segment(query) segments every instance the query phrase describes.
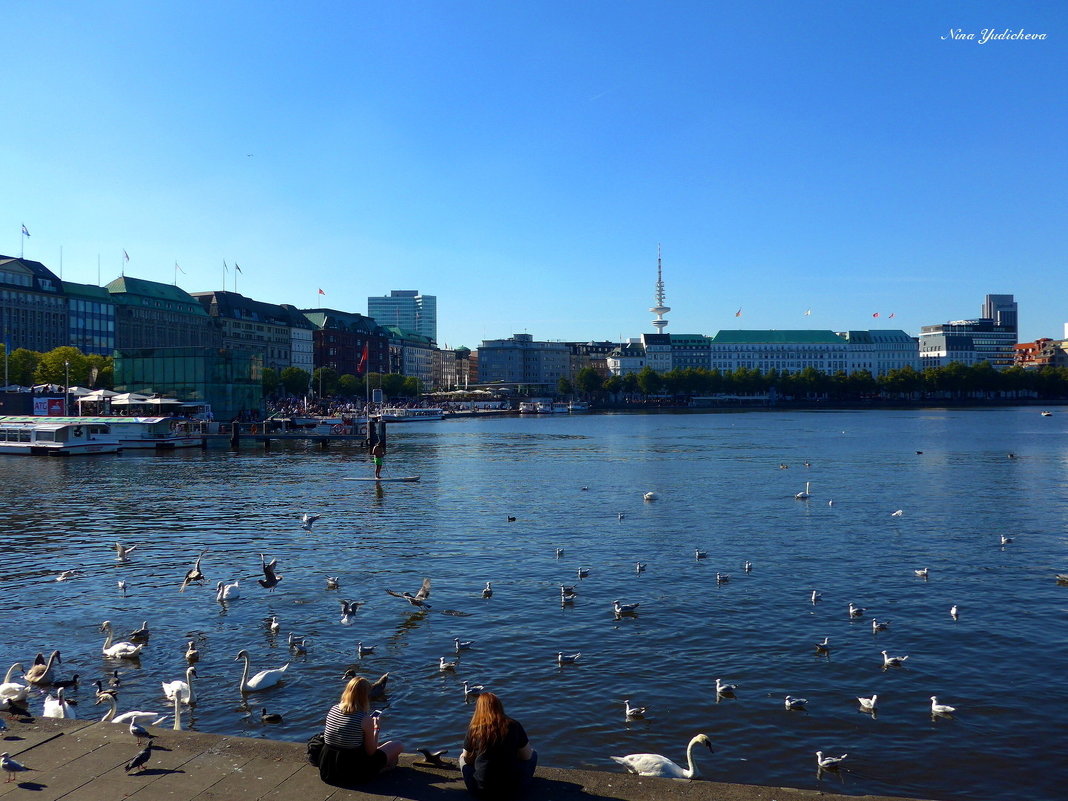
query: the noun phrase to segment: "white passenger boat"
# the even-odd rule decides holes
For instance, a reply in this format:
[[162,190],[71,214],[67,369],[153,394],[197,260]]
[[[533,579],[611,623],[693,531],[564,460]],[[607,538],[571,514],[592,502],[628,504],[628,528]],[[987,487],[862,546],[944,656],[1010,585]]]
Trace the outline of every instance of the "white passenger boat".
[[568,406],[569,413],[582,413],[587,412],[591,409],[589,403],[582,401],[572,401]]
[[74,417],[8,416],[0,418],[0,425],[10,422],[17,423],[60,423],[74,425],[105,426],[123,450],[142,449],[165,450],[180,448],[199,447],[202,443],[202,434],[194,429],[200,423],[174,417],[102,416]]
[[569,413],[569,404],[566,402],[554,402],[551,406],[552,413],[557,414],[565,414]]
[[538,403],[533,401],[523,401],[519,403],[519,412],[522,414],[533,414],[538,413]]
[[443,410],[439,408],[416,408],[394,407],[386,407],[381,409],[377,416],[384,422],[412,422],[430,420],[443,420]]
[[107,454],[120,452],[120,444],[106,424],[81,421],[77,423],[46,417],[13,418],[9,416],[0,416],[0,454],[59,456]]

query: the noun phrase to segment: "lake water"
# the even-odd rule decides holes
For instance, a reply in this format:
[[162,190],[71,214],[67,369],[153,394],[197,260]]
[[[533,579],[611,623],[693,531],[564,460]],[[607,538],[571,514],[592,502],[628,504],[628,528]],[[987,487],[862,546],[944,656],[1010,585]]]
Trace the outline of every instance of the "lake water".
[[[386,474],[422,476],[414,485],[348,481],[371,473],[363,451],[300,445],[261,447],[66,460],[7,457],[0,462],[4,562],[0,669],[58,647],[64,657],[60,676],[81,675],[79,716],[99,716],[89,681],[121,670],[119,709],[168,709],[159,682],[184,677],[186,640],[199,644],[198,701],[188,726],[201,731],[302,741],[315,731],[342,688],[341,673],[355,664],[370,678],[391,672],[382,731],[414,747],[448,748],[457,756],[471,711],[461,691],[463,679],[492,688],[527,729],[544,765],[619,770],[608,755],[655,751],[683,763],[690,736],[705,731],[716,749],[695,756],[705,779],[942,799],[1060,799],[1068,773],[1064,745],[1067,589],[1053,577],[1068,570],[1068,413],[1013,409],[599,415],[447,421],[391,426]],[[138,664],[101,658],[99,624],[108,618],[122,635],[148,621],[153,635]],[[249,649],[254,671],[291,663],[284,686],[243,698],[238,689],[238,649]],[[384,589],[416,591],[424,577],[432,578],[431,611],[421,616]],[[283,580],[274,594],[256,586],[260,551],[277,560]],[[209,585],[177,593],[182,577],[203,546]],[[453,637],[475,641],[454,675],[437,672],[439,656],[454,658]],[[816,775],[817,750],[849,756],[841,773]],[[243,598],[221,606],[215,599],[214,582],[241,579]],[[340,626],[341,598],[366,601],[351,627]],[[308,639],[308,655],[295,658],[285,644],[290,631]],[[612,600],[641,603],[636,617],[615,620]],[[931,718],[930,695],[958,708],[953,717]],[[114,562],[115,540],[138,545],[127,565]],[[879,694],[877,717],[858,711],[856,696]],[[623,699],[649,708],[644,719],[625,721]],[[578,584],[574,606],[560,606],[560,583]],[[715,678],[739,685],[735,698],[716,698]],[[882,669],[883,651],[910,657],[902,668]],[[785,694],[808,698],[807,712],[785,710]],[[263,706],[285,717],[279,726],[259,722]],[[299,526],[303,511],[323,515],[309,533]],[[557,666],[559,652],[583,654],[576,665]],[[850,600],[869,611],[855,622],[846,614]],[[69,582],[53,581],[67,567],[86,571]],[[870,618],[892,621],[889,630],[873,633]],[[277,637],[264,624],[272,614],[282,622]],[[326,589],[326,576],[340,576],[341,590]],[[376,651],[357,660],[359,639]],[[493,598],[480,597],[485,581],[493,582]],[[829,657],[813,645],[829,636]],[[810,481],[811,500],[794,500]]]

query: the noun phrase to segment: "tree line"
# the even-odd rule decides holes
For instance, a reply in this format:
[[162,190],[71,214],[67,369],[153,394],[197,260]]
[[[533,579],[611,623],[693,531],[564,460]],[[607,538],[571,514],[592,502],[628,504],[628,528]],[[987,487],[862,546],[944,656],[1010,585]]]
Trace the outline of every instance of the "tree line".
[[805,400],[828,399],[834,400],[943,398],[958,399],[978,397],[1001,398],[1037,398],[1048,399],[1068,397],[1068,368],[1046,366],[1036,369],[1011,368],[999,371],[985,361],[971,365],[955,362],[942,367],[930,367],[920,370],[909,367],[895,368],[878,377],[865,370],[847,374],[844,370],[830,375],[810,367],[797,372],[740,368],[732,371],[698,368],[679,369],[661,373],[646,367],[639,372],[605,378],[593,368],[584,368],[576,374],[574,382],[562,378],[557,390],[563,395],[578,394],[591,399],[625,396],[662,396],[687,397],[721,395],[762,395],[772,393],[784,399]]

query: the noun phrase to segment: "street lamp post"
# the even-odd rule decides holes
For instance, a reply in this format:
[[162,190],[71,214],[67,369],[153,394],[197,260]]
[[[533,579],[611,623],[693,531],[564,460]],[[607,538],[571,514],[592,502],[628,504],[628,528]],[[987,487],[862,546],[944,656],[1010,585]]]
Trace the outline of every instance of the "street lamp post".
[[65,360],[65,383],[64,406],[63,404],[64,412],[64,416],[69,416],[69,360]]

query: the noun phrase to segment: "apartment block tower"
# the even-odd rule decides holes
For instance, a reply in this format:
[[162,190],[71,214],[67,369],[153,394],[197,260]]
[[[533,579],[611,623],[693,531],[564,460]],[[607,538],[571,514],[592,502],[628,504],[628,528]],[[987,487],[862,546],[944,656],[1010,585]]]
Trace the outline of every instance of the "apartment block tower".
[[368,316],[381,326],[394,326],[421,335],[437,343],[437,319],[436,296],[421,295],[418,290],[392,290],[389,296],[368,297]]

